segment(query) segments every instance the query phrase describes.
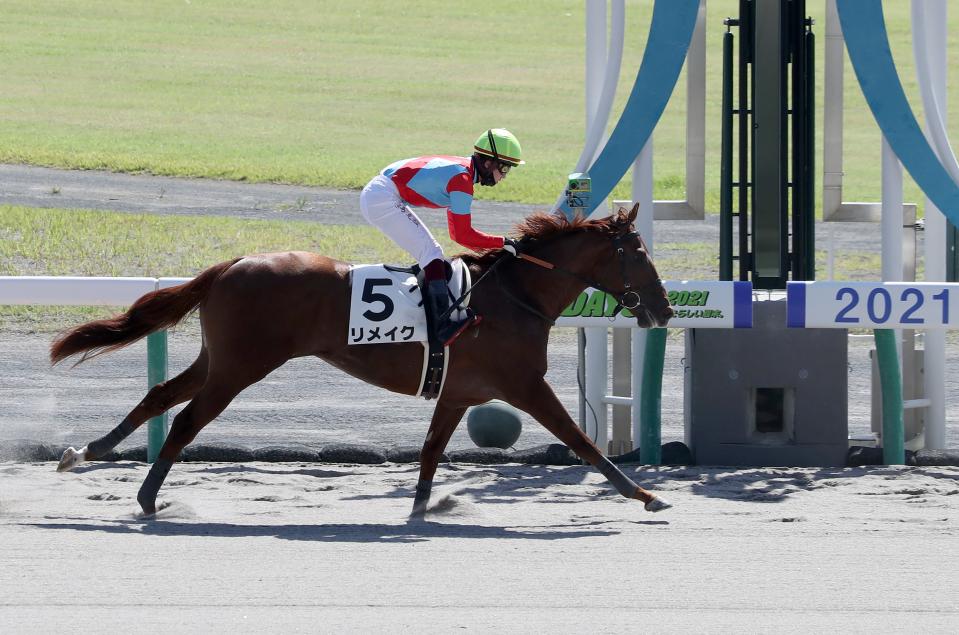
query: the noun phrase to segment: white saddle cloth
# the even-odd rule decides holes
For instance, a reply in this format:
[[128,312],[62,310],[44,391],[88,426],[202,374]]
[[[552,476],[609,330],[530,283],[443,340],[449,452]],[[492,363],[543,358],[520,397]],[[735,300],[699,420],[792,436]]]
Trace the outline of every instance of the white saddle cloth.
[[[351,267],[351,295],[348,345],[416,342],[427,342],[427,329],[421,294],[417,278],[407,271],[393,271],[380,264],[367,265],[355,265]],[[448,285],[453,299],[459,298],[465,290],[469,290],[471,281],[469,270],[461,259],[451,261],[453,273]],[[466,317],[461,308],[454,312],[454,318]],[[460,307],[465,307],[471,298],[467,295]]]

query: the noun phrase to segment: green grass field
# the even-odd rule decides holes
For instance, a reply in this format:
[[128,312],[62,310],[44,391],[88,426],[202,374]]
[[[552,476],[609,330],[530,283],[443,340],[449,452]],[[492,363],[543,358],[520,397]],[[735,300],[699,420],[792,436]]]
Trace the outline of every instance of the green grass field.
[[[179,276],[192,275],[213,264],[239,255],[290,250],[312,251],[350,262],[408,262],[409,256],[373,227],[322,225],[305,221],[278,221],[250,220],[222,217],[165,216],[84,210],[44,209],[0,205],[0,275]],[[703,243],[668,243],[657,249],[657,268],[669,272],[669,279],[701,279],[715,270],[718,256],[714,245]],[[879,267],[878,255],[857,251],[837,266],[836,279],[855,279],[874,274]],[[437,239],[449,255],[465,250],[439,234]],[[112,230],[104,233],[103,226],[109,226]]]
[[[424,153],[466,154],[478,133],[489,126],[509,127],[522,139],[528,164],[499,187],[482,191],[483,197],[547,204],[560,192],[582,146],[584,134],[584,3],[570,0],[490,1],[481,3],[289,0],[271,3],[244,0],[189,2],[78,2],[74,0],[7,0],[4,4],[4,36],[0,41],[0,161],[54,166],[296,183],[357,188],[389,161]],[[879,195],[879,135],[849,68],[846,77],[846,200],[876,200]],[[736,1],[708,1],[707,208],[718,209],[719,115],[722,20],[736,11]],[[656,198],[682,198],[685,89],[683,76],[655,137]],[[628,2],[626,49],[613,123],[617,120],[641,59],[653,2]],[[893,49],[916,113],[922,113],[912,70],[908,2],[885,2]],[[816,21],[820,103],[822,98],[823,2],[810,2],[808,9]],[[959,82],[951,81],[950,104],[959,103]],[[821,161],[821,111],[817,123],[817,163]],[[959,132],[959,108],[954,107],[949,129]],[[921,203],[918,191],[910,183],[905,198]],[[952,11],[950,31],[959,29],[959,12]],[[956,69],[959,51],[954,45],[950,67]],[[615,195],[629,196],[625,183]]]

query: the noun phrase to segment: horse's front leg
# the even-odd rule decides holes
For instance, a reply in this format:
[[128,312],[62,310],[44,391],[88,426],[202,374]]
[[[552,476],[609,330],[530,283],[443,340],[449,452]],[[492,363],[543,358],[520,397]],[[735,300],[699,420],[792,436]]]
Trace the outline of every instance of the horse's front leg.
[[424,517],[430,497],[433,479],[440,458],[447,445],[452,434],[466,411],[466,407],[451,407],[444,404],[440,401],[435,408],[427,435],[421,452],[419,481],[417,483],[411,518],[416,519]]
[[666,501],[639,486],[606,457],[575,423],[544,379],[540,378],[530,385],[514,386],[517,390],[506,400],[514,406],[523,410],[529,414],[580,457],[598,469],[623,496],[640,500],[645,504],[645,510],[653,512],[659,511],[672,507]]

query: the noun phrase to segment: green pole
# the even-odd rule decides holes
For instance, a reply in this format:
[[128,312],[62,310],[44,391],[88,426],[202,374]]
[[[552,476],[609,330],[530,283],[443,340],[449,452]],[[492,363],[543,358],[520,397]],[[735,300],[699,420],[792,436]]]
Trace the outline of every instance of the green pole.
[[644,465],[661,465],[661,403],[662,381],[667,330],[663,328],[648,329],[646,341],[643,365],[642,392],[640,400],[640,460]]
[[[147,336],[147,351],[148,389],[162,382],[166,381],[168,368],[168,339],[166,329]],[[168,419],[167,412],[150,419],[148,423],[148,433],[147,456],[148,462],[153,463],[157,458],[166,437],[168,426]]]
[[883,460],[886,465],[905,465],[902,391],[895,331],[888,329],[875,329],[874,333],[882,394],[882,426]]

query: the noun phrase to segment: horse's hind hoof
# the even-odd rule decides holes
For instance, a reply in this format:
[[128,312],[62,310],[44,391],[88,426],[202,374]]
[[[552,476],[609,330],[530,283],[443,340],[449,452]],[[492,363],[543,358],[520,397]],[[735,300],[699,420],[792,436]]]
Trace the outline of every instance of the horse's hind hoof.
[[85,447],[78,451],[71,446],[66,449],[63,454],[57,467],[57,472],[63,472],[71,470],[80,463],[84,461],[88,449]]
[[657,512],[662,511],[668,509],[673,506],[660,497],[655,497],[646,503],[644,507],[646,511],[653,512]]
[[423,502],[425,503],[419,504],[415,504],[408,518],[411,521],[420,521],[424,520],[426,515],[427,509],[427,503]]

